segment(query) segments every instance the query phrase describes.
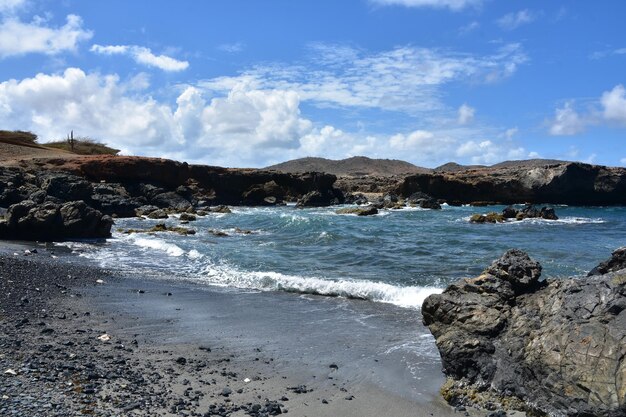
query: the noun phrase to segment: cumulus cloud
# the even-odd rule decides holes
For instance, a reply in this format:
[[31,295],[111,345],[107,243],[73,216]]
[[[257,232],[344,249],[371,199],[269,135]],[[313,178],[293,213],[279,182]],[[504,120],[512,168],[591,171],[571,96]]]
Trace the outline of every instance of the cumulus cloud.
[[608,91],[603,92],[599,100],[595,100],[588,111],[582,114],[578,113],[573,107],[572,102],[568,102],[562,107],[556,109],[555,116],[550,123],[549,133],[553,135],[574,135],[583,132],[588,125],[605,125],[609,124],[617,126],[626,126],[626,89],[621,84]]
[[505,15],[500,18],[496,22],[502,29],[507,30],[513,30],[525,24],[533,22],[537,18],[532,12],[527,9],[525,9],[517,12],[513,12]]
[[164,71],[173,72],[183,71],[189,67],[189,63],[186,61],[181,61],[166,55],[156,55],[148,48],[135,45],[106,45],[106,46],[95,44],[90,49],[92,52],[105,55],[126,55],[131,57],[135,62],[146,66],[158,68]]
[[12,17],[8,18],[0,23],[0,58],[3,58],[31,53],[41,53],[49,55],[55,55],[62,52],[75,50],[79,43],[92,38],[92,32],[84,29],[82,19],[76,15],[68,15],[65,25],[56,28],[46,26],[46,21],[40,18],[36,18],[28,24]]
[[626,91],[623,85],[618,85],[611,90],[603,93],[601,99],[601,104],[603,108],[603,115],[606,120],[623,124],[626,124]]
[[69,68],[59,74],[41,74],[21,80],[10,80],[0,83],[0,125],[10,129],[27,129],[38,133],[43,141],[64,138],[69,130],[104,141],[128,154],[159,156],[218,165],[237,166],[264,166],[287,159],[312,155],[339,158],[365,154],[373,157],[406,159],[422,165],[435,166],[459,156],[468,160],[489,160],[514,155],[515,145],[506,141],[492,142],[490,147],[466,145],[458,154],[457,150],[480,131],[462,126],[452,130],[418,129],[401,133],[375,134],[348,132],[331,125],[319,126],[301,114],[301,98],[296,91],[280,89],[260,89],[252,83],[235,85],[224,95],[214,95],[196,86],[187,86],[180,91],[174,103],[163,103],[146,94],[149,80],[144,74],[123,81],[116,75],[89,74],[78,68]]
[[497,143],[491,140],[476,141],[471,140],[461,144],[456,151],[456,155],[461,158],[469,158],[472,164],[491,164],[506,160],[516,160],[531,157],[535,152],[528,153],[523,147],[516,147],[510,143]]
[[459,11],[467,7],[476,7],[481,5],[485,0],[370,0],[372,3],[383,6],[391,6],[420,7],[443,8],[447,8],[454,11]]
[[570,135],[574,135],[583,132],[585,128],[585,123],[579,114],[572,106],[572,102],[568,102],[561,108],[557,108],[555,112],[555,117],[551,124],[549,131],[551,135],[559,136]]
[[475,108],[473,108],[466,104],[464,104],[459,107],[458,112],[458,118],[457,120],[459,124],[464,125],[471,123],[473,121],[475,113]]
[[135,80],[125,84],[115,75],[88,74],[77,68],[70,68],[58,75],[41,74],[22,80],[11,80],[0,83],[0,124],[12,129],[29,129],[39,133],[45,141],[63,137],[71,130],[104,140],[112,145],[132,154],[168,156],[189,159],[215,158],[224,163],[243,164],[261,160],[262,152],[278,149],[291,149],[300,147],[299,139],[313,132],[312,123],[300,115],[298,95],[293,92],[277,90],[234,90],[224,97],[215,97],[207,101],[197,89],[188,86],[178,97],[174,106],[161,103],[149,96],[136,94]]

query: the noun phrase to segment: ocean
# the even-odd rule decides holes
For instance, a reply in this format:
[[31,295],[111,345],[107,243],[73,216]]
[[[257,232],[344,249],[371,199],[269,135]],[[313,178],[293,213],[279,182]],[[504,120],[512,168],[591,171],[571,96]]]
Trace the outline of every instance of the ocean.
[[124,229],[148,229],[158,223],[179,227],[178,215],[165,220],[116,219],[112,238],[101,244],[71,243],[65,244],[101,266],[131,273],[191,282],[202,285],[230,287],[247,290],[276,291],[363,299],[417,309],[428,295],[440,291],[459,278],[476,276],[507,249],[516,248],[526,251],[543,265],[543,277],[582,276],[600,261],[606,259],[615,248],[626,244],[626,207],[590,208],[555,206],[559,220],[530,219],[499,224],[472,224],[467,221],[471,214],[502,210],[503,206],[481,207],[453,207],[444,205],[443,210],[414,209],[388,210],[374,216],[335,215],[336,208],[298,209],[292,206],[252,208],[236,206],[231,214],[211,214],[182,226],[196,230],[196,235],[184,236],[173,233],[123,234]]
[[[559,221],[533,219],[496,224],[470,224],[471,214],[502,210],[504,206],[480,207],[453,207],[444,205],[442,210],[411,209],[381,211],[379,215],[364,217],[334,214],[338,207],[297,209],[293,206],[269,207],[233,207],[231,214],[210,214],[182,226],[194,229],[196,235],[182,236],[171,232],[123,234],[124,229],[146,229],[163,222],[170,226],[180,226],[179,215],[165,220],[117,219],[112,238],[100,243],[80,242],[62,243],[86,261],[119,272],[129,280],[115,286],[105,285],[106,296],[97,298],[104,308],[125,312],[128,317],[161,318],[173,323],[166,331],[156,326],[151,337],[174,342],[218,343],[232,351],[245,352],[262,345],[265,353],[279,357],[290,371],[311,374],[336,362],[346,378],[371,384],[405,398],[435,400],[443,378],[439,356],[432,336],[421,322],[420,305],[428,295],[440,292],[459,278],[476,276],[510,247],[524,250],[543,265],[543,278],[582,277],[616,248],[626,244],[626,207],[593,208],[554,206]],[[173,297],[163,297],[165,292],[173,292]],[[129,333],[147,332],[130,328]]]

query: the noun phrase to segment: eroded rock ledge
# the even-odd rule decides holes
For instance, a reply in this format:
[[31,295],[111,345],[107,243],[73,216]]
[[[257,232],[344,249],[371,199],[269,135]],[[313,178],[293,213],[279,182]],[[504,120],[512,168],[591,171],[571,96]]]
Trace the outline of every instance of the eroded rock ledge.
[[422,306],[423,320],[435,337],[442,359],[444,371],[450,378],[444,389],[446,399],[455,404],[471,403],[488,407],[523,408],[542,414],[558,416],[625,416],[626,412],[626,261],[623,255],[626,248],[616,250],[612,258],[601,265],[610,265],[607,273],[586,278],[540,281],[541,266],[522,251],[510,250],[485,270],[479,277],[461,280],[450,286],[441,294],[428,297]]

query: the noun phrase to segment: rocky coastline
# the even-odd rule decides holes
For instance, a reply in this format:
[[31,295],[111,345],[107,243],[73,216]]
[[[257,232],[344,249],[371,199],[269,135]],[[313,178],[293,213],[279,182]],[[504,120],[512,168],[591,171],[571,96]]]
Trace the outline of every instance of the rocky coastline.
[[620,248],[607,260],[594,269],[587,278],[540,280],[542,266],[522,251],[509,250],[476,278],[461,280],[449,286],[442,294],[432,295],[425,300],[422,309],[424,324],[432,331],[442,358],[444,372],[450,379],[442,389],[443,396],[453,405],[476,405],[489,409],[521,409],[533,415],[568,416],[597,416],[616,417],[626,415],[626,248]]
[[566,162],[543,164],[530,164],[524,165],[523,161],[516,164],[500,166],[467,168],[449,172],[435,171],[427,173],[420,173],[407,176],[400,182],[396,191],[402,196],[407,197],[417,191],[425,192],[435,198],[445,200],[450,204],[469,204],[477,202],[496,204],[539,204],[543,203],[596,206],[607,205],[626,205],[626,168],[615,168],[575,162]]

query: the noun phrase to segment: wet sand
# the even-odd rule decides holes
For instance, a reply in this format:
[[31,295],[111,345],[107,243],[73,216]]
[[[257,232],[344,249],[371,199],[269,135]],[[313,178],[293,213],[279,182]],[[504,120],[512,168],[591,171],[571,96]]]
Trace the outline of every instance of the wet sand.
[[[409,373],[401,359],[408,354],[400,350],[384,352],[370,349],[367,340],[391,338],[393,334],[384,331],[393,317],[388,310],[374,314],[371,303],[334,299],[310,299],[310,310],[297,314],[308,301],[293,294],[266,294],[234,292],[224,289],[207,290],[164,280],[145,280],[134,277],[120,277],[69,257],[52,258],[46,249],[39,247],[38,253],[24,257],[22,247],[4,245],[5,254],[0,256],[2,289],[0,325],[0,415],[62,416],[81,414],[108,416],[118,415],[169,416],[261,416],[285,413],[297,416],[460,416],[438,395],[438,387],[443,380],[438,364],[429,359]],[[355,331],[345,332],[342,324],[332,320],[351,315],[332,313],[347,308],[360,315],[363,326],[351,324]],[[329,322],[326,330],[315,332],[321,320]],[[388,342],[394,346],[404,343],[404,337]],[[471,415],[487,415],[472,410]]]

